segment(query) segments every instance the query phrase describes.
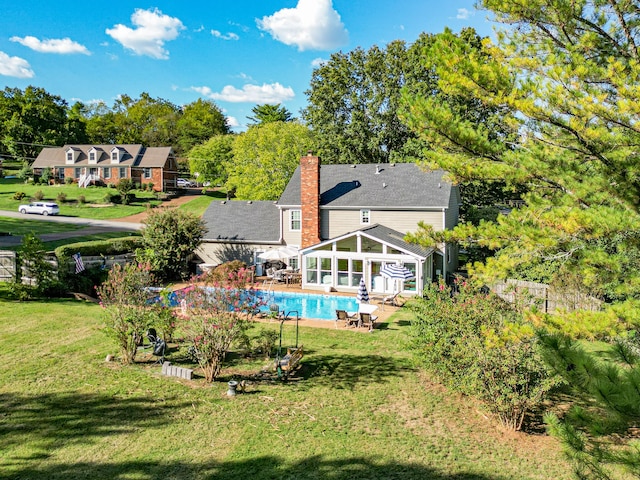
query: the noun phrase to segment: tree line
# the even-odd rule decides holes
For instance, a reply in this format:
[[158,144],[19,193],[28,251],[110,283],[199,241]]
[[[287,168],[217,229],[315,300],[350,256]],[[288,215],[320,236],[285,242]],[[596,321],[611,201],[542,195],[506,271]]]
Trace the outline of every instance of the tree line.
[[151,97],[148,93],[142,93],[138,99],[122,94],[110,107],[104,102],[89,104],[77,102],[70,106],[66,100],[39,87],[29,86],[24,90],[6,87],[0,94],[0,155],[31,164],[44,146],[61,146],[65,144],[142,144],[146,146],[173,146],[179,157],[215,134],[228,134],[230,129],[221,110],[214,102],[200,99],[183,106],[176,105],[164,99]]

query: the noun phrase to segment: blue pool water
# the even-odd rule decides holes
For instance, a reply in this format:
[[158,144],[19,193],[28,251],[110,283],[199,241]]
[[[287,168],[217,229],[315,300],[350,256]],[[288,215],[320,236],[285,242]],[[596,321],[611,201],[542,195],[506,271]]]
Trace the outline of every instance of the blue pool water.
[[[269,313],[271,305],[276,304],[279,312],[284,311],[285,314],[294,316],[297,314],[301,318],[327,320],[335,320],[337,309],[349,311],[358,311],[358,305],[354,296],[344,296],[321,294],[309,294],[275,291],[256,290],[257,296],[266,304],[260,307],[260,311]],[[175,292],[169,295],[169,302],[171,306],[175,307],[180,304]],[[160,301],[160,297],[156,297],[149,301],[153,303]]]
[[279,311],[283,311],[287,314],[298,311],[299,318],[329,320],[335,320],[336,316],[336,309],[351,311],[358,311],[358,305],[354,296],[344,296],[320,294],[310,294],[283,292],[278,291],[272,292],[258,291],[259,297],[266,301],[266,305],[260,308],[260,311],[269,312],[270,305],[274,304],[278,305]]

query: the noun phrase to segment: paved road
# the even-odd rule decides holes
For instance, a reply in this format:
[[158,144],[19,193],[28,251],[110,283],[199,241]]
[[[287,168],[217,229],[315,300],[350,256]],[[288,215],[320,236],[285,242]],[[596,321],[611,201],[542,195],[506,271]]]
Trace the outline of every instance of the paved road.
[[[45,216],[28,214],[24,215],[17,212],[0,210],[0,217],[4,217],[43,221],[66,223],[70,223],[84,226],[85,227],[74,231],[44,234],[38,236],[43,241],[53,241],[67,238],[90,235],[107,232],[124,231],[128,231],[135,232],[144,226],[140,223],[104,220],[98,220],[65,216]],[[22,236],[0,236],[0,247],[20,245],[22,240]]]

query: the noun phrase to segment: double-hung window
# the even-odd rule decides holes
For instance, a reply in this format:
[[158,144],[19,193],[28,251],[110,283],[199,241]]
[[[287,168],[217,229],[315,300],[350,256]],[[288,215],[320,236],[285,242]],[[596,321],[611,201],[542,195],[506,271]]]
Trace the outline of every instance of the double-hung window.
[[370,210],[368,209],[364,209],[360,210],[360,224],[363,225],[369,225],[370,223]]
[[301,210],[290,210],[290,231],[301,231]]

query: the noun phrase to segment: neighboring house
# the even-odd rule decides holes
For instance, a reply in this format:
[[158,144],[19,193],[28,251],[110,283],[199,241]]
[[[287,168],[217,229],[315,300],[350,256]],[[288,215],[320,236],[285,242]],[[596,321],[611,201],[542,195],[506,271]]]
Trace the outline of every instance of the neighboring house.
[[[397,289],[407,294],[417,294],[427,284],[441,277],[445,278],[457,268],[457,251],[453,245],[440,245],[436,248],[427,248],[404,242],[404,234],[418,230],[418,222],[423,221],[437,231],[453,228],[457,224],[460,200],[458,189],[445,179],[443,171],[425,171],[413,163],[393,164],[321,165],[318,156],[309,155],[301,157],[301,164],[294,173],[278,202],[255,202],[237,201],[213,202],[203,217],[209,232],[198,253],[206,263],[217,264],[237,257],[260,268],[259,253],[285,245],[299,247],[300,256],[289,260],[289,266],[302,270],[302,288],[356,292],[362,277],[372,293],[390,293]],[[415,274],[416,279],[398,284],[380,276],[380,269],[387,263],[403,265]]]
[[50,168],[55,179],[62,182],[67,178],[73,178],[79,186],[84,187],[93,184],[117,184],[120,179],[129,178],[138,184],[144,184],[153,183],[153,190],[160,191],[175,188],[178,175],[177,163],[172,147],[145,147],[139,144],[130,145],[66,145],[62,147],[49,147],[42,150],[32,165],[35,174],[41,174],[43,169]]

